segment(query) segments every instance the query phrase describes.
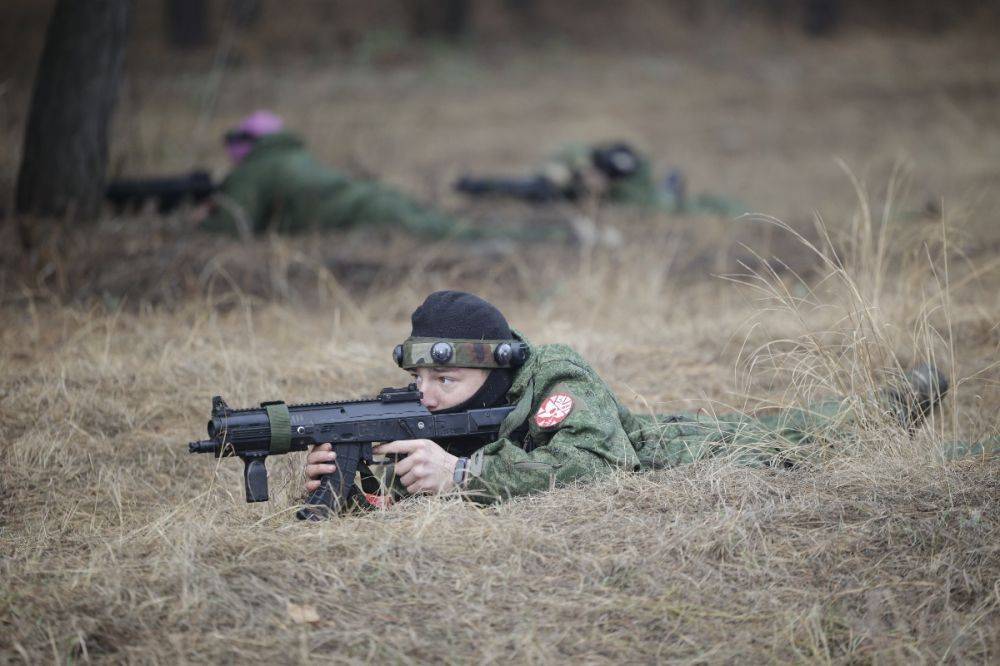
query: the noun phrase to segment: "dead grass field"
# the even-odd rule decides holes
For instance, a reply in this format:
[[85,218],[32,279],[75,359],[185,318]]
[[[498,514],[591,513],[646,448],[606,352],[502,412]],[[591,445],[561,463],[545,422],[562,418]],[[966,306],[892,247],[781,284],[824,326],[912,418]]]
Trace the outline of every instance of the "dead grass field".
[[[941,460],[946,441],[995,434],[1000,406],[1000,273],[997,225],[1000,73],[974,43],[865,39],[847,43],[758,45],[752,60],[725,41],[695,54],[588,56],[558,50],[501,61],[441,59],[387,70],[290,64],[132,80],[124,97],[115,159],[126,172],[176,170],[216,158],[217,134],[245,108],[267,105],[284,112],[328,161],[372,172],[481,220],[544,218],[529,209],[468,207],[447,193],[447,184],[462,168],[517,169],[565,140],[620,135],[641,141],[663,167],[682,164],[695,188],[733,194],[819,240],[810,216],[818,208],[845,267],[838,272],[774,225],[761,220],[648,219],[623,211],[587,211],[597,223],[621,230],[623,246],[422,246],[412,240],[351,235],[235,244],[188,234],[186,219],[107,218],[92,230],[46,234],[29,257],[19,252],[11,224],[3,230],[0,317],[0,662],[567,662],[995,662],[1000,651],[1000,493],[996,459]],[[185,443],[200,435],[213,393],[238,406],[280,397],[289,401],[350,398],[405,381],[388,353],[408,332],[407,315],[428,291],[462,287],[490,297],[534,343],[567,341],[589,359],[629,407],[660,412],[792,404],[846,389],[866,390],[873,372],[933,357],[948,368],[956,387],[942,412],[912,440],[886,431],[784,471],[747,469],[723,460],[572,487],[482,510],[454,498],[412,500],[385,512],[307,526],[292,520],[301,482],[299,457],[270,461],[273,500],[264,506],[243,503],[240,463],[187,455]],[[922,210],[928,199],[944,202],[943,215],[888,215],[887,236],[878,240],[891,166],[902,157],[911,183],[889,198],[903,214]],[[841,156],[871,189],[867,217],[834,155]],[[767,278],[761,291],[718,277],[743,271],[740,260]],[[17,155],[11,150],[2,162],[8,179]],[[21,127],[6,124],[8,146]]]

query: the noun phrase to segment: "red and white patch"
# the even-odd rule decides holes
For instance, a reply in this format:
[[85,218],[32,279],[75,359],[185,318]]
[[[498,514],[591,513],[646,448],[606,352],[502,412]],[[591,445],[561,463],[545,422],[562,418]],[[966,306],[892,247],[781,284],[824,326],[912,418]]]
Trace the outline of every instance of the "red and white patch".
[[365,499],[370,505],[384,510],[389,508],[392,504],[392,500],[391,496],[372,493],[363,493]]
[[548,428],[556,425],[564,420],[572,410],[574,402],[571,396],[565,393],[555,393],[546,398],[534,416],[535,423],[542,428]]

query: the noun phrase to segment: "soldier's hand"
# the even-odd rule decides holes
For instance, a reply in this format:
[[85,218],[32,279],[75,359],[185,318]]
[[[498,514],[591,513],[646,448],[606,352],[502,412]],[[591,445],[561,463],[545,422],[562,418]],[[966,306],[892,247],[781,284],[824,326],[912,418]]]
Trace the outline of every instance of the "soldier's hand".
[[416,439],[412,440],[399,440],[379,445],[374,448],[374,452],[380,454],[405,454],[406,457],[395,464],[395,473],[410,493],[441,493],[454,488],[453,475],[458,458],[448,453],[433,441],[426,439]]
[[190,216],[194,224],[200,224],[208,217],[211,212],[211,203],[205,202],[200,204],[191,211]]
[[309,452],[306,459],[305,472],[307,479],[305,487],[308,492],[312,492],[316,490],[320,487],[320,476],[336,471],[336,466],[332,463],[335,459],[336,455],[332,450],[331,443],[325,443],[317,446],[310,447]]

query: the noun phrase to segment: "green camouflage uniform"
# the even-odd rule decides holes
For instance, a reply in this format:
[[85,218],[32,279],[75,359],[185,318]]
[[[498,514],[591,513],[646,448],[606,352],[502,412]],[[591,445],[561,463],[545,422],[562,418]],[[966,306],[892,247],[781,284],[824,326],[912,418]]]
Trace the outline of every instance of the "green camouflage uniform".
[[[635,415],[621,405],[605,382],[585,360],[565,344],[533,347],[528,362],[517,371],[507,401],[516,408],[503,423],[497,440],[478,450],[470,457],[466,489],[471,500],[486,504],[505,498],[533,493],[573,482],[597,478],[616,469],[634,471],[674,466],[711,456],[730,455],[745,464],[786,466],[808,450],[805,446],[843,440],[853,419],[850,401],[832,400],[803,409],[786,409],[760,418],[736,414],[716,416],[704,413],[645,416]],[[554,395],[570,396],[572,407],[562,420],[547,427],[539,424],[538,411]],[[980,443],[955,449],[975,454],[1000,450],[997,441]],[[395,483],[393,489],[397,497],[406,495],[405,490]]]
[[[832,426],[838,419],[840,403],[829,403],[812,412],[790,411],[760,420],[736,415],[717,417],[706,414],[683,414],[639,417],[620,404],[612,391],[584,359],[566,345],[554,344],[534,348],[528,362],[517,373],[507,398],[517,406],[502,426],[499,440],[477,450],[470,460],[467,487],[473,499],[486,503],[506,497],[531,493],[583,479],[591,479],[616,469],[635,471],[685,464],[710,455],[734,454],[747,464],[764,464],[781,457],[785,446],[810,442],[818,429]],[[549,397],[557,394],[569,395],[573,407],[560,422],[545,428],[535,416]],[[518,440],[509,436],[520,428]]]
[[364,225],[397,226],[422,236],[443,237],[461,234],[464,230],[461,224],[449,216],[422,205],[402,193],[373,181],[352,179],[319,163],[306,149],[302,140],[293,134],[282,132],[261,137],[250,152],[221,184],[213,211],[201,226],[207,230],[235,233],[241,230],[259,233],[269,228],[283,234],[315,229],[345,228]]
[[[649,162],[645,157],[637,154],[638,164],[635,173],[610,181],[605,196],[608,201],[646,207],[658,206],[661,202],[660,194],[657,189]],[[549,157],[539,170],[540,174],[553,180],[565,180],[568,175],[577,181],[585,170],[593,168],[591,155],[594,147],[589,145],[574,143],[565,146]]]
[[[636,153],[638,164],[634,173],[609,181],[604,197],[608,202],[647,208],[670,214],[696,214],[733,216],[745,213],[748,209],[736,200],[703,192],[680,201],[675,194],[657,185],[650,162],[644,155]],[[557,182],[581,183],[581,174],[593,167],[591,154],[596,146],[574,143],[565,146],[548,158],[539,169],[538,174]]]

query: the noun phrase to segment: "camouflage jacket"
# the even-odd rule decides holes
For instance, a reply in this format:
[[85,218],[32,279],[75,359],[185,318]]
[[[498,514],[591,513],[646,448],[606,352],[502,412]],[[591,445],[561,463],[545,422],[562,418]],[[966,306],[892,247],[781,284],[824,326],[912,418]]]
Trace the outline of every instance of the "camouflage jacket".
[[[507,497],[527,494],[585,479],[591,479],[615,469],[637,470],[641,467],[635,444],[641,445],[642,422],[620,405],[611,390],[583,358],[566,345],[553,344],[534,347],[527,363],[517,372],[507,398],[515,408],[504,422],[497,440],[476,451],[470,458],[467,488],[470,498],[481,503],[488,503]],[[630,437],[630,431],[637,440],[634,444]]]
[[[661,194],[656,186],[649,161],[645,156],[639,155],[638,169],[633,174],[610,181],[603,195],[610,202],[646,207],[658,207],[661,203]],[[585,181],[585,172],[594,168],[591,156],[595,146],[579,143],[565,145],[545,161],[537,171],[545,177],[555,168],[567,169],[573,176],[573,182],[578,184]]]
[[[465,488],[470,499],[484,505],[514,496],[525,495],[576,482],[595,479],[616,469],[634,471],[687,464],[709,456],[727,454],[747,466],[786,466],[812,450],[811,444],[843,440],[850,435],[849,423],[853,420],[852,401],[834,398],[799,409],[790,408],[764,415],[751,416],[739,413],[719,414],[707,411],[669,414],[633,414],[619,402],[605,382],[581,356],[564,344],[533,346],[527,363],[517,371],[506,401],[515,408],[503,422],[498,439],[476,450],[470,457]],[[1000,455],[1000,436],[979,442],[951,444],[949,456]],[[407,495],[397,478],[391,485],[396,498]]]
[[[609,202],[630,205],[671,214],[719,215],[730,217],[748,212],[748,208],[739,201],[733,198],[705,192],[689,195],[684,192],[683,181],[674,189],[656,183],[651,163],[645,155],[639,153],[637,169],[630,175],[608,181],[601,196]],[[539,176],[554,179],[550,174],[571,174],[568,191],[578,196],[586,191],[586,173],[594,168],[591,152],[599,146],[579,143],[567,145],[549,157],[538,169]],[[682,174],[675,172],[682,178]]]
[[213,200],[213,211],[201,225],[206,230],[233,233],[242,231],[259,233],[269,229],[282,233],[370,225],[395,225],[424,236],[439,237],[453,235],[459,228],[457,221],[445,214],[418,203],[403,193],[374,181],[353,179],[320,163],[309,153],[301,139],[290,133],[277,133],[260,138],[252,150],[225,179]]

